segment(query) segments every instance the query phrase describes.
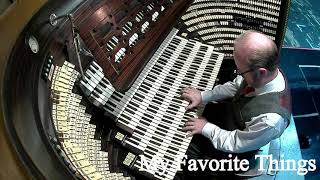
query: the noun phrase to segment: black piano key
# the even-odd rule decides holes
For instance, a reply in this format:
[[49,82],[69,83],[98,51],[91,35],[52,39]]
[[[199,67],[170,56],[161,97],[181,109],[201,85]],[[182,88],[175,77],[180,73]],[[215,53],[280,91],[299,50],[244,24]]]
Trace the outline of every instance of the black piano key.
[[167,151],[165,151],[173,155],[177,155],[178,154],[177,151],[172,151],[171,149],[167,149]]
[[155,109],[155,110],[159,110],[159,107],[154,106],[150,104],[149,107]]
[[195,47],[194,46],[194,45],[188,43],[184,46],[191,48]]
[[157,68],[158,67],[154,67],[150,72],[152,72],[157,75],[161,75],[159,74],[163,71],[162,70]]
[[168,123],[168,124],[172,124],[173,123],[165,119],[162,119],[162,121]]
[[163,115],[163,117],[169,120],[175,121],[173,120],[176,120],[172,117],[165,115]]
[[[154,80],[158,78],[155,78],[155,79],[147,76],[148,77],[144,78],[152,82],[157,82]],[[151,76],[150,74],[149,76]]]
[[163,139],[161,139],[157,137],[154,137],[153,135],[152,139],[158,141],[159,142],[163,142]]
[[209,61],[207,64],[214,66],[215,66],[216,62],[214,61]]
[[156,114],[158,112],[156,111],[155,111],[149,107],[148,106],[147,111],[149,111]]
[[177,79],[174,77],[170,76],[166,76],[166,79],[171,79],[169,80],[175,81]]
[[207,46],[203,46],[201,45],[199,49],[200,50],[206,52],[208,48]]
[[166,58],[169,59],[171,58],[172,52],[171,52],[167,50],[165,50],[162,54],[161,56]]
[[204,57],[205,55],[205,54],[201,52],[197,52],[196,55],[197,56]]
[[171,71],[168,73],[174,76],[178,76],[179,73],[175,73]]
[[212,72],[214,68],[215,67],[209,66],[207,65],[205,68],[206,71],[208,71]]
[[145,96],[141,94],[137,91],[135,94],[135,96],[140,97],[138,98],[144,99],[145,97]]
[[164,158],[168,159],[172,161],[175,161],[175,159],[166,155],[164,155]]
[[172,146],[169,146],[168,149],[171,149],[178,152],[180,150]]
[[106,83],[100,83],[98,84],[104,88],[106,88],[108,87],[104,84]]
[[177,113],[173,111],[165,110],[167,111],[165,112],[173,115],[177,115]]
[[163,86],[160,86],[161,89],[162,87],[162,89],[170,91],[171,89],[167,87]]
[[[136,140],[137,141],[129,141],[132,143],[138,146],[139,146],[139,142],[141,142],[141,138],[134,136],[129,137]],[[136,131],[133,132],[138,133]]]
[[144,154],[144,156],[150,159],[152,159],[152,156],[147,154]]
[[193,60],[193,61],[198,62],[202,62],[203,58],[202,58],[195,56]]
[[161,146],[161,144],[157,142],[152,139],[149,141],[153,144],[158,145],[156,146]]
[[116,105],[110,101],[106,102],[113,107],[116,108]]
[[168,49],[175,51],[176,48],[169,46],[167,46],[167,50]]
[[[161,134],[169,132],[165,130],[160,128],[161,127],[157,127],[156,130],[156,132],[161,132]],[[160,135],[160,134],[159,133],[159,135]]]
[[124,121],[124,118],[129,121],[131,120],[131,117],[129,117],[125,114],[121,114],[123,118],[122,118]]
[[164,81],[165,81],[167,85],[171,85],[174,84],[175,81],[171,79],[168,77],[166,77]]
[[147,94],[148,94],[148,91],[145,90],[140,87],[139,86],[138,90],[143,92]]
[[157,128],[155,132],[157,134],[160,136],[166,137],[165,136],[167,135],[161,131],[163,131],[163,130],[159,128]]
[[104,108],[106,108],[109,112],[113,112],[115,110],[109,106],[104,106]]
[[166,98],[166,97],[160,94],[156,94],[156,96],[162,98],[162,99]]
[[[139,105],[136,106],[136,105],[134,105],[135,103],[134,102],[131,102],[132,103],[127,105],[128,108],[132,109],[133,111],[138,111],[138,109],[137,108],[139,108]],[[134,106],[132,106],[133,104]],[[134,107],[135,106],[135,107]]]
[[150,91],[150,87],[147,86],[143,84],[141,84],[140,87],[141,87],[149,91]]
[[149,87],[152,87],[153,85],[147,82],[144,82],[142,83]]
[[218,54],[216,54],[212,53],[210,57],[210,59],[217,59],[218,58]]
[[[145,115],[141,117],[142,119],[143,120],[151,122],[154,118],[154,117],[146,113],[143,114]],[[148,118],[149,118],[149,119],[148,120]]]
[[140,126],[137,126],[136,128],[141,130],[143,132],[147,132],[147,129],[144,128]]
[[95,68],[97,70],[99,70],[99,68],[96,63],[91,63],[90,66],[91,68],[91,66]]
[[125,94],[118,93],[116,90],[112,95],[114,98],[115,96],[121,99],[124,95]]
[[185,57],[179,56],[178,55],[177,60],[179,60],[183,62],[185,62],[187,58]]
[[188,58],[186,55],[180,54],[180,57],[186,59]]
[[[145,148],[151,150],[155,152],[158,152],[158,149],[155,148],[149,145]],[[152,136],[152,138],[153,138],[153,137]]]
[[156,95],[153,100],[158,103],[161,104],[162,101],[163,103],[163,99],[162,99]]
[[167,64],[164,62],[160,61],[156,62],[165,66]]
[[176,137],[181,137],[179,138],[184,139],[186,137],[179,134],[175,134]]
[[160,89],[158,90],[164,93],[168,94],[170,92]]
[[187,86],[191,86],[191,83],[182,82],[180,83]]
[[199,85],[206,86],[208,84],[205,82],[201,82],[201,81],[197,84]]
[[181,67],[183,67],[184,63],[180,62],[181,61],[176,61],[174,64],[174,66]]
[[157,79],[157,77],[149,74],[148,76],[153,79]]
[[166,47],[170,47],[175,49],[179,46],[176,46],[180,44],[175,43],[171,43]]
[[123,110],[131,114],[135,114],[135,112],[128,108],[125,108],[125,110]]
[[[158,99],[153,99],[152,102],[157,103],[155,104],[161,105],[163,100],[161,101],[156,100]],[[155,98],[156,98],[156,97],[155,96]]]
[[200,66],[196,64],[191,64],[190,67],[197,69],[199,69]]
[[177,103],[182,104],[182,100],[174,99],[171,100]]
[[137,96],[136,97],[137,92],[135,95],[136,96],[131,97],[134,99],[138,101],[143,102],[143,98],[141,98]]
[[141,123],[147,126],[148,126],[150,125],[151,124],[144,121],[141,121],[140,119],[139,123]]
[[165,66],[160,66],[159,64],[155,64],[153,67],[153,69],[151,69],[151,71],[162,72],[162,71]]
[[184,66],[177,65],[175,64],[174,63],[173,68],[180,69]]

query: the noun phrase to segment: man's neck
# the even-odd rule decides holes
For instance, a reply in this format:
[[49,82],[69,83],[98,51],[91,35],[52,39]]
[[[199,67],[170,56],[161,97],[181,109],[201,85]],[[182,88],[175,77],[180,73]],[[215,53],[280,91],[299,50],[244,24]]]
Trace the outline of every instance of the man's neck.
[[271,75],[265,78],[264,79],[259,87],[262,87],[270,82],[276,78],[278,74],[279,70],[277,68]]

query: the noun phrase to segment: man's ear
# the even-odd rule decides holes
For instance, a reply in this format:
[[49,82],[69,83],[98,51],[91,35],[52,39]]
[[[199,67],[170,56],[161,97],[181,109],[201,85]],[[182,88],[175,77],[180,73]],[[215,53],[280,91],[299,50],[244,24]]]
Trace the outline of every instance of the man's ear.
[[258,68],[258,71],[259,77],[266,77],[268,74],[268,70],[267,69],[262,67],[263,68]]

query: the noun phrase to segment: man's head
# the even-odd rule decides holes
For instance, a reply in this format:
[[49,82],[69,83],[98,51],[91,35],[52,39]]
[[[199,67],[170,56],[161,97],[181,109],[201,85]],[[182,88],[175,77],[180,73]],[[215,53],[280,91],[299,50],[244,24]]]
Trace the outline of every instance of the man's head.
[[234,57],[235,63],[237,67],[237,73],[243,76],[246,81],[250,86],[255,87],[259,87],[264,85],[269,82],[276,77],[277,73],[278,65],[279,62],[278,57],[278,50],[274,42],[265,35],[261,33],[253,31],[247,31],[239,36],[235,41],[234,46]]

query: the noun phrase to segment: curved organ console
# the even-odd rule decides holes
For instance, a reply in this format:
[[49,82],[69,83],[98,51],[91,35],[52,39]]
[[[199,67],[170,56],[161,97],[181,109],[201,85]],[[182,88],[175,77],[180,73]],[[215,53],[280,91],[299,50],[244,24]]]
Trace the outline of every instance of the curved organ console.
[[278,46],[282,43],[283,37],[285,32],[283,28],[286,23],[286,18],[282,18],[287,16],[288,8],[290,1],[278,0],[265,0],[261,1],[249,0],[195,0],[190,6],[181,18],[185,25],[184,34],[190,38],[196,38],[203,42],[207,43],[214,46],[215,50],[223,52],[227,59],[232,59],[233,45],[235,38],[246,30],[251,29],[262,32],[275,41]]
[[[34,178],[57,179],[72,177],[82,179],[139,179],[143,178],[160,179],[173,179],[179,168],[175,161],[185,153],[191,140],[181,129],[183,125],[189,118],[198,116],[197,110],[185,111],[188,102],[180,99],[181,88],[192,86],[202,90],[210,90],[219,79],[223,79],[229,74],[224,69],[233,68],[232,55],[234,39],[245,30],[252,29],[267,33],[280,47],[286,20],[288,1],[274,0],[255,1],[251,0],[197,0],[193,1],[175,0],[126,0],[122,1],[112,0],[66,1],[59,0],[48,2],[30,21],[18,39],[10,57],[5,76],[5,91],[7,95],[5,102],[8,115],[6,123],[22,158]],[[140,157],[143,153],[146,163],[151,163],[154,156],[162,157],[168,164],[150,171],[138,171],[142,164]],[[44,148],[41,152],[41,157],[54,160],[44,164],[39,158],[39,147],[27,144],[35,140]],[[21,66],[30,68],[20,71]]]

